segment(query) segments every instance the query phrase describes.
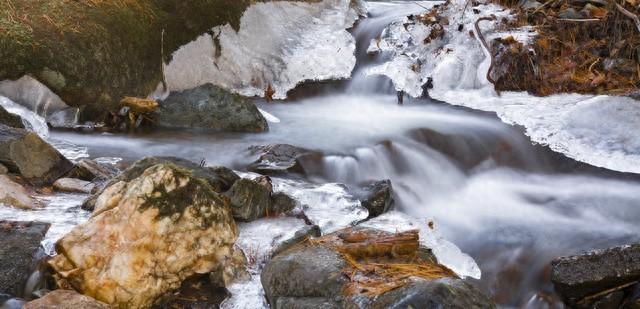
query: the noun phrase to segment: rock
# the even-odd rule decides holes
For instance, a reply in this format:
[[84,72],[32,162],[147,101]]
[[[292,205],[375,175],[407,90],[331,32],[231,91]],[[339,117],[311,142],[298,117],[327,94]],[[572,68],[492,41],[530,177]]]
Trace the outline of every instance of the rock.
[[0,124],[15,128],[19,128],[24,129],[24,125],[20,116],[9,112],[4,108],[0,105]]
[[199,309],[220,308],[220,305],[229,295],[228,291],[223,287],[219,287],[216,283],[212,282],[209,276],[205,275],[194,275],[183,282],[179,291],[168,296],[168,301],[161,306],[157,306],[154,308],[184,308]]
[[102,302],[100,302],[90,297],[83,295],[71,290],[58,289],[47,294],[43,297],[29,302],[25,304],[24,309],[39,309],[43,308],[54,309],[74,309],[78,308],[89,309],[110,309],[110,306]]
[[585,15],[580,12],[577,11],[573,8],[567,8],[558,13],[558,17],[564,19],[583,19],[587,17]]
[[42,207],[42,204],[31,196],[27,190],[21,185],[17,183],[10,178],[6,175],[0,175],[0,204],[2,204],[22,209],[32,209]]
[[[357,228],[349,228],[283,250],[266,263],[261,276],[261,281],[271,308],[279,309],[292,308],[495,308],[490,300],[471,285],[457,278],[450,270],[438,265],[426,248],[420,248],[416,231],[405,234],[393,234],[371,229]],[[407,280],[396,278],[406,278],[404,274],[397,274],[379,270],[399,263],[408,268],[414,265],[430,269],[430,280],[414,274]],[[367,286],[379,282],[379,287],[394,286],[393,290],[382,288],[375,292],[376,285]]]
[[30,182],[37,185],[50,184],[58,178],[72,169],[73,164],[55,149],[44,141],[35,133],[22,129],[8,127],[0,124],[0,163],[4,164],[11,172],[18,173]]
[[122,180],[106,188],[96,200],[96,208],[89,220],[75,228],[56,243],[57,254],[49,263],[54,270],[59,286],[70,286],[81,293],[113,306],[131,308],[147,308],[159,301],[161,297],[180,288],[182,282],[193,275],[209,273],[222,265],[226,259],[230,258],[237,235],[237,229],[227,200],[213,190],[207,179],[197,177],[197,173],[171,164],[158,164],[148,168],[139,176],[129,181]]
[[525,0],[519,2],[519,6],[524,10],[533,10],[537,9],[543,5],[539,2],[534,0]]
[[462,309],[467,308],[495,308],[491,301],[476,288],[463,280],[452,278],[443,278],[435,280],[414,280],[410,283],[402,287],[390,291],[375,298],[367,298],[359,299],[350,307],[355,308],[370,308],[374,309],[391,308],[458,308]]
[[4,175],[8,173],[8,170],[4,165],[0,164],[0,175]]
[[296,232],[292,238],[288,239],[281,243],[278,247],[274,248],[273,252],[271,254],[272,257],[277,255],[280,253],[309,238],[316,237],[321,237],[321,231],[319,225],[306,225],[300,230]]
[[247,258],[242,250],[235,248],[231,256],[224,261],[220,266],[209,274],[209,282],[216,287],[220,287],[225,288],[237,281],[249,280],[251,276],[247,270]]
[[394,194],[391,182],[390,180],[382,180],[370,184],[366,186],[360,191],[356,192],[356,196],[361,202],[362,206],[366,208],[369,212],[369,218],[376,217],[392,209],[393,209],[395,201],[393,196]]
[[34,222],[22,222],[0,221],[0,275],[0,293],[21,296],[28,277],[36,264],[34,260],[44,238],[50,226],[50,223]]
[[199,87],[179,92],[173,92],[164,100],[160,102],[160,106],[153,112],[154,124],[159,127],[176,128],[197,128],[228,132],[262,132],[268,130],[268,123],[251,100],[230,92],[212,84],[206,84]]
[[26,303],[27,302],[23,299],[19,298],[12,298],[4,302],[0,307],[0,309],[23,309]]
[[276,192],[271,195],[271,208],[274,214],[281,214],[286,213],[294,209],[297,205],[297,201],[285,193],[283,192]]
[[551,262],[552,270],[551,279],[556,290],[567,304],[572,305],[587,296],[612,288],[633,282],[640,279],[640,244],[617,247],[601,250],[596,250],[573,256],[556,258]]
[[[273,308],[286,308],[277,305],[282,297],[313,297],[314,304],[326,302],[332,306],[337,307],[339,303],[339,296],[347,279],[342,273],[347,264],[342,258],[340,253],[323,246],[314,246],[301,248],[297,250],[291,250],[276,256],[266,264],[261,275],[261,280],[266,296]],[[291,303],[290,299],[287,303]]]
[[251,152],[259,155],[258,159],[247,167],[250,171],[262,174],[273,175],[279,175],[288,173],[301,174],[305,174],[305,171],[301,163],[301,158],[314,154],[312,151],[287,144],[274,144],[276,145],[262,146],[254,146],[250,148]]
[[119,173],[118,169],[112,166],[100,163],[93,160],[87,159],[82,159],[76,163],[74,170],[67,176],[73,178],[77,178],[88,181],[100,183],[100,182],[104,182],[114,177]]
[[93,183],[85,181],[79,179],[69,178],[61,178],[56,180],[53,185],[54,189],[59,191],[68,192],[87,193],[87,194],[91,193],[95,186]]
[[[111,186],[121,181],[128,182],[140,176],[144,171],[150,167],[158,164],[167,163],[175,165],[192,173],[194,177],[205,179],[215,192],[221,193],[229,190],[235,181],[240,178],[234,172],[227,168],[221,167],[213,167],[209,168],[201,166],[191,161],[175,157],[146,157],[136,162],[120,174],[106,183],[105,187]],[[97,197],[103,192],[101,190],[88,199],[83,203],[82,208],[86,210],[93,210]]]
[[248,179],[240,179],[234,183],[234,184],[227,194],[230,196],[233,215],[237,220],[248,221],[252,221],[268,215],[271,207],[271,192],[263,185],[255,181]]

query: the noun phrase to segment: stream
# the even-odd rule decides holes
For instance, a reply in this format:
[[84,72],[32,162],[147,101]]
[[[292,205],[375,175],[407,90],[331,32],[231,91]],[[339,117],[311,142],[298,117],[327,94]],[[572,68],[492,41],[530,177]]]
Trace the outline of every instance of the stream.
[[[383,77],[368,77],[363,73],[367,68],[384,60],[386,55],[367,55],[368,44],[390,23],[410,14],[421,13],[435,2],[369,2],[369,17],[361,20],[351,32],[356,39],[356,67],[350,80],[327,83],[307,83],[297,90],[295,99],[276,103],[258,102],[258,107],[273,116],[268,134],[222,134],[188,130],[143,132],[124,134],[53,130],[48,138],[63,152],[74,158],[102,158],[107,162],[132,162],[146,156],[176,156],[211,165],[223,165],[242,171],[254,159],[248,150],[250,146],[284,143],[319,151],[324,155],[320,159],[304,163],[309,175],[303,180],[275,180],[276,186],[289,193],[301,182],[312,185],[339,183],[354,187],[367,181],[390,179],[396,194],[396,213],[422,223],[433,219],[440,234],[474,259],[483,273],[481,279],[469,279],[487,293],[502,307],[542,308],[541,295],[552,294],[548,263],[554,257],[582,251],[640,241],[640,177],[591,167],[564,157],[542,146],[532,144],[521,128],[505,124],[493,113],[481,112],[428,99],[405,99],[404,105],[398,105],[396,93],[390,81]],[[49,205],[43,210],[29,212],[0,207],[0,218],[47,221],[54,223],[45,245],[51,249],[54,241],[75,225],[86,220],[88,214],[78,208],[85,196],[67,194],[39,197]],[[327,205],[327,213],[346,218],[334,218],[333,227],[342,227],[354,220]],[[337,189],[322,191],[323,196],[337,196],[316,200],[320,204],[341,199],[346,193]],[[265,241],[259,226],[240,228],[247,235],[253,235],[255,242]],[[259,285],[243,286],[238,291],[253,293],[260,299]],[[282,229],[295,228],[299,222],[283,220],[275,224]],[[255,306],[255,302],[238,302],[227,307]]]

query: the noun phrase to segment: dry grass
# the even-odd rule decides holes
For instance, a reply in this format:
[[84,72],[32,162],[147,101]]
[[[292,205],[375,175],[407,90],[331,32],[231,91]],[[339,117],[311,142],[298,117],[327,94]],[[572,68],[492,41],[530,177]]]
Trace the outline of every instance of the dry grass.
[[373,230],[357,230],[347,229],[340,233],[336,233],[315,239],[311,239],[307,242],[312,245],[322,245],[327,246],[341,253],[348,266],[342,271],[350,281],[345,287],[345,294],[350,296],[357,295],[362,295],[370,297],[376,296],[409,284],[416,278],[431,280],[448,277],[456,277],[455,273],[444,266],[437,263],[433,257],[428,254],[421,254],[419,247],[419,235],[417,230],[398,233],[389,233]]

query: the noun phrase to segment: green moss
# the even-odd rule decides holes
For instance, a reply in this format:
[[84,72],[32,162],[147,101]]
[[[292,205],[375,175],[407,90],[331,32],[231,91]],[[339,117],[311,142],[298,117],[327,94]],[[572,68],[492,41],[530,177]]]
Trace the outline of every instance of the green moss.
[[[149,169],[158,169],[166,167],[172,169],[173,175],[173,179],[165,181],[161,184],[156,185],[153,192],[144,197],[144,201],[139,209],[140,211],[144,211],[150,208],[156,208],[158,211],[158,218],[170,218],[177,221],[181,219],[187,209],[191,209],[194,213],[195,217],[200,219],[203,227],[210,227],[214,222],[218,222],[224,219],[221,214],[222,210],[213,208],[220,207],[224,207],[225,203],[211,187],[206,180],[194,177],[190,171],[183,169],[171,164],[160,164]],[[186,180],[186,184],[180,186],[180,184]],[[172,189],[167,188],[168,185]]]

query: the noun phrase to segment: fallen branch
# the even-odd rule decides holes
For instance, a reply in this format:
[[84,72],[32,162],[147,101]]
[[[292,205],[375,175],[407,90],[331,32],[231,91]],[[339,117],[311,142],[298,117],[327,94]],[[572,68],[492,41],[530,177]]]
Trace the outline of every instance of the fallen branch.
[[492,21],[497,19],[494,15],[490,15],[492,16],[478,18],[474,24],[477,36],[481,42],[482,45],[485,49],[487,53],[490,58],[490,65],[486,75],[487,80],[493,84],[495,84],[495,81],[491,78],[490,74],[494,66],[494,59],[488,44],[485,39],[481,31],[480,32],[479,23],[482,21]]
[[639,281],[634,281],[612,288],[608,289],[592,295],[590,295],[577,302],[579,304],[584,304],[593,300],[601,297],[608,294],[624,289],[633,285],[637,284]]
[[612,0],[612,1],[615,5],[618,11],[624,15],[632,19],[634,22],[639,32],[640,32],[640,18],[635,14],[627,10],[622,6],[616,2]]
[[557,19],[558,21],[573,22],[590,22],[601,21],[601,19],[600,19],[594,18],[596,19]]

